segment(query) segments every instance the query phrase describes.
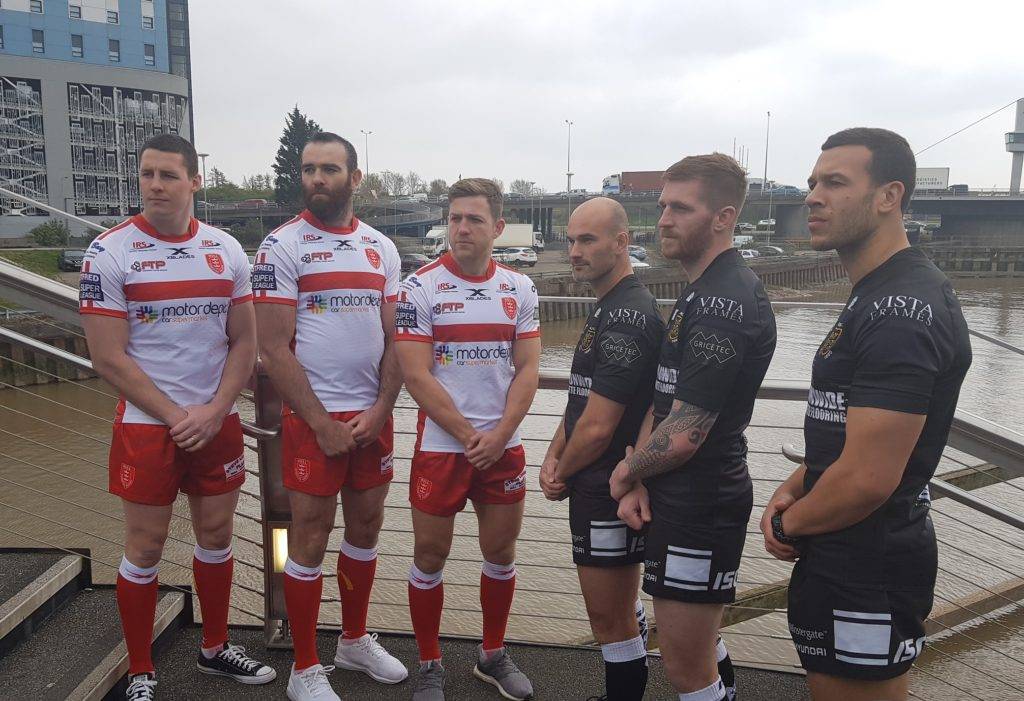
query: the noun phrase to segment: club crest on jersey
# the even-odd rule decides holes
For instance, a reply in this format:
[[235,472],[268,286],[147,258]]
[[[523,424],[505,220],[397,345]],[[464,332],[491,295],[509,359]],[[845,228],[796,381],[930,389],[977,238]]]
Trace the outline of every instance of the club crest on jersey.
[[830,357],[834,346],[841,336],[843,332],[843,323],[837,321],[835,325],[823,341],[819,349],[819,353],[821,357],[826,359]]
[[216,253],[205,253],[205,259],[210,269],[218,275],[223,273],[225,269],[224,261],[221,255]]
[[587,354],[591,351],[594,338],[596,334],[596,330],[592,327],[588,326],[585,330],[583,335],[581,338],[579,347],[582,354]]
[[305,483],[309,479],[311,470],[310,469],[310,464],[308,460],[300,458],[295,458],[293,466],[293,471],[296,478],[300,483]]
[[370,249],[364,249],[365,254],[368,260],[374,269],[379,269],[381,265],[381,259],[379,254],[376,250]]
[[683,313],[678,311],[673,313],[668,332],[668,340],[672,343],[677,342],[681,325],[683,318]]
[[419,499],[424,500],[428,498],[432,490],[432,482],[428,479],[422,476],[417,477],[416,490],[416,494]]
[[515,319],[517,308],[517,303],[515,298],[509,297],[502,297],[502,307],[507,317],[511,320]]
[[136,472],[135,467],[125,463],[122,463],[120,469],[120,481],[123,488],[127,490],[131,487],[135,480]]

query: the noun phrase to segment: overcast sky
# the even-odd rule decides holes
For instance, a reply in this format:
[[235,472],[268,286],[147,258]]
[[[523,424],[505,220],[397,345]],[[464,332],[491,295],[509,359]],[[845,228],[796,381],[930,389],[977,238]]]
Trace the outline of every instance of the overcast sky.
[[[625,170],[661,170],[684,155],[718,150],[732,155],[734,142],[749,149],[749,174],[760,177],[764,171],[766,111],[772,111],[768,176],[782,183],[803,184],[826,135],[847,126],[885,126],[906,135],[915,152],[1024,94],[1020,3],[872,1],[846,2],[718,2],[618,0],[524,2],[300,0],[191,0],[190,11],[197,146],[232,179],[270,169],[287,112],[296,104],[319,124],[354,141],[365,170],[363,130],[369,130],[370,170],[416,171],[425,178],[471,176],[530,179],[550,191],[565,190],[567,119],[571,119],[573,186],[599,190],[603,176]],[[1011,107],[918,157],[919,166],[950,166],[950,183],[1007,188],[1011,163],[1002,136],[1014,127]]]

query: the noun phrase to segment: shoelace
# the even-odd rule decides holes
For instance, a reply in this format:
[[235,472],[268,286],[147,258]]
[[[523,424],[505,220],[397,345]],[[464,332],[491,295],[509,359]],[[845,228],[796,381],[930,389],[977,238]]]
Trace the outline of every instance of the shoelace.
[[251,673],[263,665],[245,655],[245,649],[243,646],[229,645],[219,652],[217,656],[229,663],[242,669],[247,673]]
[[326,676],[335,670],[335,666],[324,666],[314,667],[299,674],[299,678],[308,691],[316,695],[325,690],[324,687],[331,688],[328,680]]
[[433,665],[419,673],[415,690],[418,691],[428,690],[434,688],[443,689],[444,676],[441,667],[437,665]]
[[511,674],[520,672],[517,667],[506,652],[495,658],[485,661],[485,665],[490,668],[490,675],[498,679],[503,678]]
[[157,683],[156,679],[140,678],[131,682],[126,691],[126,696],[129,701],[150,701],[154,695],[154,688]]
[[361,647],[374,657],[380,659],[388,656],[387,651],[378,643],[378,633],[371,633],[368,638],[365,638],[361,644]]

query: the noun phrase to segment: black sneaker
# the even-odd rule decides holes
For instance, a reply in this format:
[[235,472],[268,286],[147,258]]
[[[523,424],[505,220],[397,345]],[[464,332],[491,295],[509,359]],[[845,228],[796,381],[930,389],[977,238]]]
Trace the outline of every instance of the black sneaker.
[[206,658],[200,650],[197,663],[198,670],[203,673],[229,677],[241,683],[255,685],[265,684],[274,680],[277,676],[275,670],[247,656],[243,646],[232,645],[228,642],[213,658]]
[[155,692],[154,688],[157,682],[153,674],[145,673],[134,675],[129,677],[126,693],[126,701],[152,701],[155,697]]

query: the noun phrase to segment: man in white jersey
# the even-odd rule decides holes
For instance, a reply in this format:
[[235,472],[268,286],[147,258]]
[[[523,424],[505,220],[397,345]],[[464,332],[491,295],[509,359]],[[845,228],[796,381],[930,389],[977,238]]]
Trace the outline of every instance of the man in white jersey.
[[397,311],[398,348],[407,389],[421,407],[410,479],[410,496],[415,544],[409,587],[410,612],[420,654],[420,672],[413,695],[414,701],[443,701],[444,670],[440,663],[439,629],[443,603],[442,569],[451,547],[455,515],[472,499],[479,524],[479,542],[483,557],[480,596],[483,619],[483,638],[474,675],[496,686],[506,699],[525,699],[532,695],[532,685],[504,650],[504,636],[515,587],[515,544],[521,527],[525,493],[525,456],[517,430],[537,390],[540,347],[536,289],[526,276],[494,263],[491,257],[493,243],[503,230],[501,190],[490,180],[472,178],[458,181],[449,189],[449,237],[451,250],[404,281]]
[[367,610],[376,568],[378,535],[383,522],[384,503],[393,472],[392,410],[402,382],[392,344],[401,259],[392,241],[353,216],[352,193],[362,180],[352,144],[336,134],[325,132],[313,136],[302,151],[302,185],[307,210],[269,235],[259,249],[252,273],[261,362],[286,403],[282,423],[282,473],[293,513],[283,585],[296,657],[287,690],[290,699],[336,699],[316,650],[316,627],[322,590],[321,566],[334,521],[340,491],[345,529],[337,566],[343,630],[338,642],[335,665],[364,672],[380,682],[397,683],[407,678],[409,672],[366,631]]
[[165,134],[147,140],[141,152],[139,181],[144,211],[97,237],[86,253],[80,283],[80,310],[94,368],[122,397],[117,409],[109,457],[109,490],[122,498],[125,520],[125,553],[118,573],[116,594],[129,657],[128,699],[141,701],[154,698],[156,679],[150,650],[157,596],[157,573],[177,492],[187,493],[196,541],[193,568],[203,621],[203,642],[197,665],[201,672],[229,677],[249,685],[271,682],[277,673],[245,655],[243,649],[227,642],[227,622],[233,566],[231,547],[233,515],[245,474],[241,427],[234,402],[252,373],[257,344],[247,258],[237,240],[192,218],[192,197],[201,185],[195,148],[180,136]]

